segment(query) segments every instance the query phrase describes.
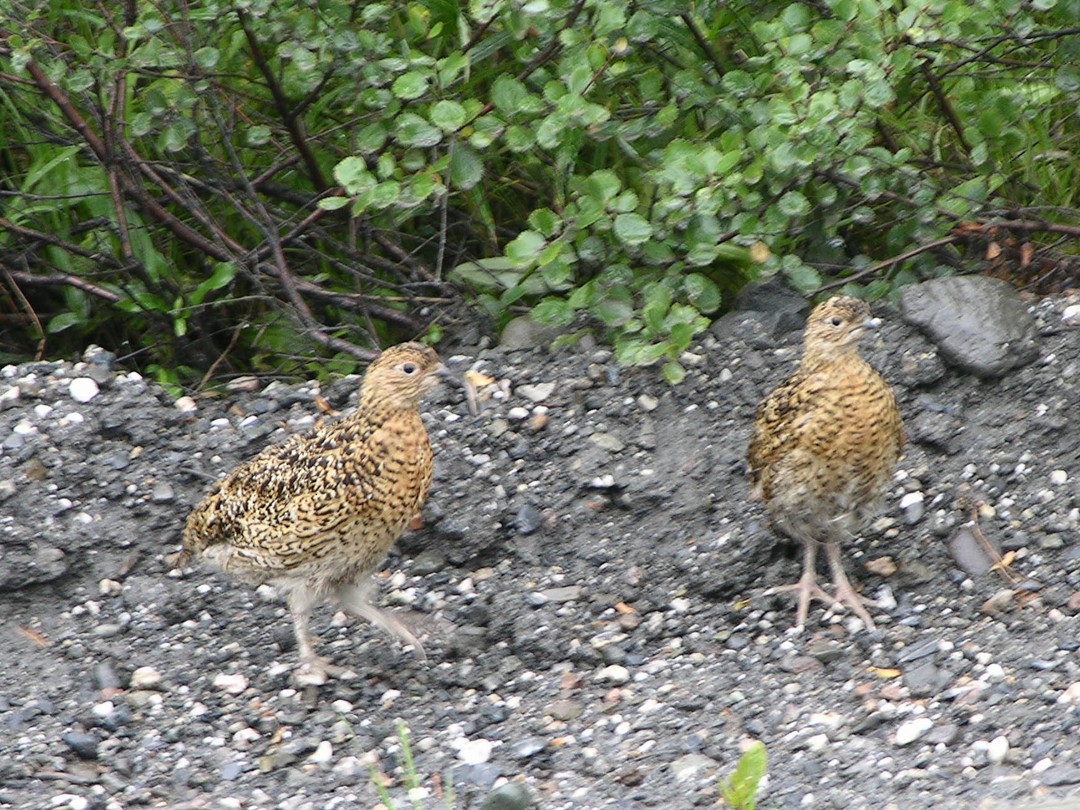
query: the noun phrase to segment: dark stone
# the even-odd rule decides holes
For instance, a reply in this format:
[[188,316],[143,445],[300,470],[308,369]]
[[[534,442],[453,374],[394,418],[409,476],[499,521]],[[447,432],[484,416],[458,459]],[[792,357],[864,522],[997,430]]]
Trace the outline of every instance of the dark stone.
[[987,378],[1000,378],[1013,369],[1031,363],[1038,355],[1038,347],[1035,341],[1037,330],[1035,321],[1013,287],[1004,281],[980,276],[962,276],[936,279],[903,288],[900,301],[901,315],[906,322],[920,328],[938,347],[946,360],[965,371]]
[[62,735],[62,740],[76,755],[82,759],[91,760],[96,760],[98,756],[98,743],[97,739],[90,735],[82,732],[69,732]]

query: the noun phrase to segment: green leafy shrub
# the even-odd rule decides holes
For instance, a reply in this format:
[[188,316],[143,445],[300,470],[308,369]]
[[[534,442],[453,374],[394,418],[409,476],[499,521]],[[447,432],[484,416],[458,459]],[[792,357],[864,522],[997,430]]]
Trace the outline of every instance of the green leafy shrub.
[[623,363],[659,363],[672,383],[682,378],[681,353],[748,280],[779,273],[804,294],[844,284],[854,293],[876,298],[913,279],[972,264],[1002,229],[1026,244],[1025,267],[1045,249],[1060,259],[1072,246],[1032,243],[1038,233],[1076,238],[1080,72],[1079,1],[829,0],[820,3],[563,0],[372,3],[213,2],[172,10],[140,0],[122,8],[0,0],[0,194],[0,262],[8,284],[7,354],[76,352],[90,339],[124,353],[165,381],[190,386],[210,371],[326,372],[317,352],[345,371],[380,344],[453,324],[462,290],[498,325],[525,310],[574,336],[587,329],[603,333]]

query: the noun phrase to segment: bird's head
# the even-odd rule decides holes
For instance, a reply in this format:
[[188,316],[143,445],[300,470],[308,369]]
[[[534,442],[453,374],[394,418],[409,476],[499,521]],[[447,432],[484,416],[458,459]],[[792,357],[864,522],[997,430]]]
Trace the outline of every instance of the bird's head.
[[860,340],[867,331],[871,331],[880,327],[880,321],[872,317],[869,307],[864,301],[848,296],[835,296],[816,306],[810,313],[804,332],[805,354],[820,356],[833,356],[856,352]]
[[437,386],[448,373],[435,351],[430,347],[420,343],[410,342],[390,347],[381,353],[368,368],[361,385],[360,400],[362,404],[377,404],[393,407],[414,407],[424,394]]

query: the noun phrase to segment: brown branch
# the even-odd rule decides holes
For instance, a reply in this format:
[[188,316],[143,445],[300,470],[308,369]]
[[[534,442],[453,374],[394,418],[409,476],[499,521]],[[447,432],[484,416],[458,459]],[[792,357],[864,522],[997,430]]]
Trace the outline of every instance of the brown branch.
[[[154,200],[129,177],[121,174],[120,179],[126,192],[146,211],[155,219],[167,227],[177,238],[220,261],[230,261],[233,256],[175,217]],[[71,125],[80,135],[103,166],[110,166],[109,153],[102,139],[91,128],[60,89],[54,85],[34,61],[28,61],[25,67],[38,87],[58,108]]]
[[861,269],[852,275],[821,286],[817,292],[821,292],[837,288],[872,275],[885,268],[907,260],[921,254],[959,241],[962,237],[956,234],[951,235],[917,247],[868,267]]
[[63,286],[76,288],[110,303],[118,303],[122,298],[111,291],[87,281],[80,277],[65,273],[58,272],[45,275],[36,274],[25,271],[10,270],[6,272],[22,286]]
[[35,360],[41,360],[44,356],[46,341],[46,333],[37,314],[23,292],[10,271],[6,271],[5,276],[12,291],[19,303],[38,332],[39,338],[35,356]]
[[306,139],[306,135],[303,130],[301,118],[290,107],[287,99],[267,61],[260,45],[249,25],[247,15],[242,9],[238,9],[237,14],[249,46],[249,50],[257,68],[263,76],[274,103],[290,135],[290,139],[302,158],[312,182],[317,190],[324,191],[328,185]]
[[920,67],[941,110],[949,124],[956,134],[959,142],[966,154],[970,154],[971,149],[964,135],[962,125],[946,94],[930,68],[928,59],[920,61]]
[[717,72],[719,79],[724,77],[726,70],[712,47],[694,22],[692,16],[688,13],[679,14],[679,16],[701,49],[702,49]]

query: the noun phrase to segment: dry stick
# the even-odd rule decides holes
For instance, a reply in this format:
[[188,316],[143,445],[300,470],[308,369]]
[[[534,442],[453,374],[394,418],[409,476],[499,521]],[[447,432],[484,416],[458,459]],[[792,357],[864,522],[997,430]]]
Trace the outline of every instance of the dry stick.
[[700,48],[704,51],[717,73],[719,78],[722,78],[726,72],[720,60],[711,45],[703,35],[694,22],[692,16],[688,13],[678,15],[690,32]]
[[257,68],[263,76],[274,103],[290,135],[290,139],[305,163],[311,181],[319,191],[325,190],[327,183],[309,146],[299,118],[290,108],[284,95],[268,63],[256,38],[249,25],[246,12],[239,8],[237,14],[249,46],[249,50]]
[[110,303],[116,303],[120,300],[120,296],[108,290],[93,284],[79,277],[64,273],[55,273],[48,275],[40,275],[25,271],[9,270],[10,275],[24,286],[64,286],[76,288]]
[[248,325],[244,323],[240,323],[235,328],[228,344],[225,348],[211,364],[204,375],[195,388],[195,393],[200,392],[214,374],[217,368],[224,360],[227,355],[235,346],[243,329]]
[[102,254],[88,250],[76,244],[67,242],[50,234],[18,225],[0,216],[0,228],[28,239],[37,241],[60,248],[68,253],[100,263],[109,265],[115,268],[123,268],[125,265],[107,254]]
[[817,292],[821,292],[840,287],[875,273],[884,268],[901,262],[928,251],[959,241],[961,237],[954,234],[917,247],[904,253],[860,270],[853,275],[822,286]]
[[937,78],[931,70],[927,60],[920,61],[920,67],[937,102],[939,107],[957,136],[959,142],[966,154],[970,155],[971,149],[963,133],[963,128],[947,96],[944,92]]
[[922,253],[978,235],[992,236],[994,230],[1013,230],[1025,232],[1042,231],[1061,234],[1080,239],[1080,227],[1034,220],[998,220],[990,222],[973,223],[968,230],[950,235],[926,244],[863,269],[848,277],[819,287],[819,292],[830,290],[873,274],[886,267],[904,261]]
[[35,360],[39,361],[43,358],[46,341],[46,333],[35,311],[17,283],[10,271],[6,271],[5,276],[11,289],[22,307],[26,312],[36,328],[40,336],[35,356]]
[[[230,261],[232,256],[168,212],[125,175],[120,176],[124,189],[136,202],[181,240],[220,261]],[[100,137],[92,129],[57,86],[53,84],[34,61],[28,61],[25,68],[41,91],[57,106],[64,116],[80,135],[103,165],[108,165],[108,153]]]

